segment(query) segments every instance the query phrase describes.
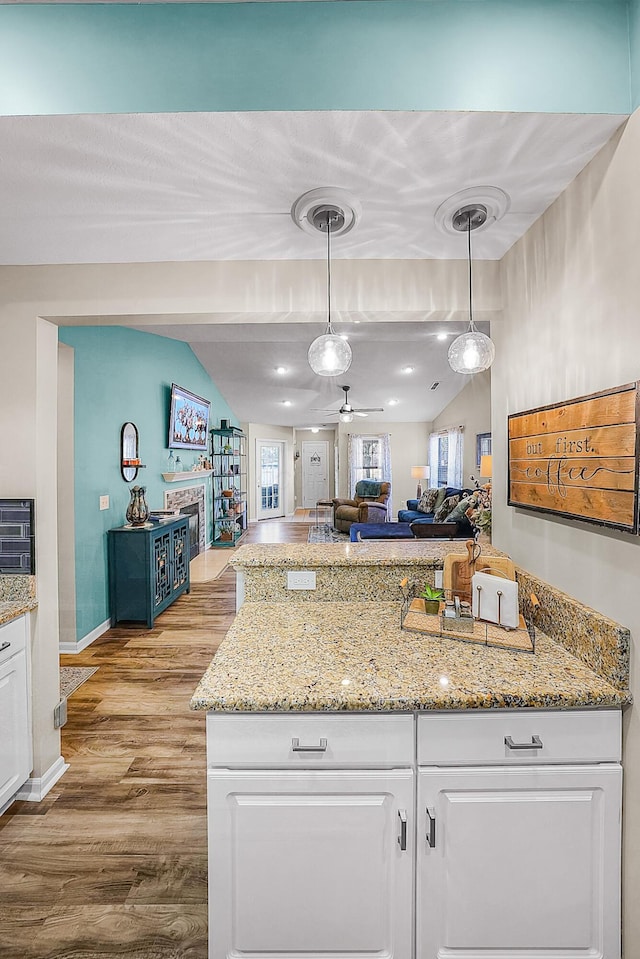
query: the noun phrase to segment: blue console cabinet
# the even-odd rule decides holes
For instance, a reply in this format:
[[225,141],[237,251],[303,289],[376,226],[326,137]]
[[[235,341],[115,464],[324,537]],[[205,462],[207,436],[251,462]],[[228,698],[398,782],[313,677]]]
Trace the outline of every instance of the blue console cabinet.
[[145,622],[150,629],[156,617],[182,593],[190,590],[189,565],[189,520],[185,515],[148,527],[120,527],[108,531],[109,590],[111,625],[124,621]]

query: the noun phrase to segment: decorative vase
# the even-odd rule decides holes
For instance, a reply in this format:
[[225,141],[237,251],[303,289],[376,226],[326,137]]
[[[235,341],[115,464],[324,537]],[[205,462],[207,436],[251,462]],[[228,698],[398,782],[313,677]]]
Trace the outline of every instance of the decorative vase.
[[145,499],[145,487],[141,487],[136,485],[130,489],[131,499],[126,511],[126,518],[128,523],[132,526],[143,526],[146,522],[149,516],[149,508]]

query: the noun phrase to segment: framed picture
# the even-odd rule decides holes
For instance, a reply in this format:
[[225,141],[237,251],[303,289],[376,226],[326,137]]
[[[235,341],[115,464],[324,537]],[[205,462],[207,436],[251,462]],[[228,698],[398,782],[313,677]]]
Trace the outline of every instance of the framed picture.
[[206,452],[208,448],[208,428],[211,402],[192,393],[174,383],[171,388],[168,444],[168,448],[173,449],[198,450]]
[[492,434],[490,432],[476,434],[476,469],[480,470],[481,460],[482,456],[491,455],[492,451]]

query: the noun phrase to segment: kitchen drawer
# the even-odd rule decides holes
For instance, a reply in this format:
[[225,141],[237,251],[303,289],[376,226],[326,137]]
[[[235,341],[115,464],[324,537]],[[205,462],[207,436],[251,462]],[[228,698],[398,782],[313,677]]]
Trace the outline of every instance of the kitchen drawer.
[[333,767],[386,768],[414,765],[414,720],[411,714],[386,715],[376,714],[355,715],[351,713],[339,714],[298,713],[276,714],[227,714],[211,712],[207,717],[207,758],[209,767],[271,767],[286,768]]
[[26,648],[27,638],[27,623],[25,614],[9,622],[0,626],[0,664],[6,661],[12,656]]
[[[569,763],[619,762],[621,757],[621,710],[542,711],[531,709],[505,711],[421,715],[418,719],[418,764],[445,766],[457,765]],[[510,747],[506,742],[507,736],[512,743]],[[542,746],[535,746],[538,739]]]

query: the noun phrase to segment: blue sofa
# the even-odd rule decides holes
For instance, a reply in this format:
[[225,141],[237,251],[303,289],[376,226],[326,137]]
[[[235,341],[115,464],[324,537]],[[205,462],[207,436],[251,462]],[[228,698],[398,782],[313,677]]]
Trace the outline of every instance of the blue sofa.
[[[407,502],[407,509],[398,511],[398,522],[405,523],[434,523],[434,513],[424,513],[417,510],[418,499],[409,499]],[[464,518],[458,522],[458,536],[467,538],[473,535],[473,528],[467,519]],[[445,498],[454,495],[467,496],[472,494],[473,490],[446,487]]]

